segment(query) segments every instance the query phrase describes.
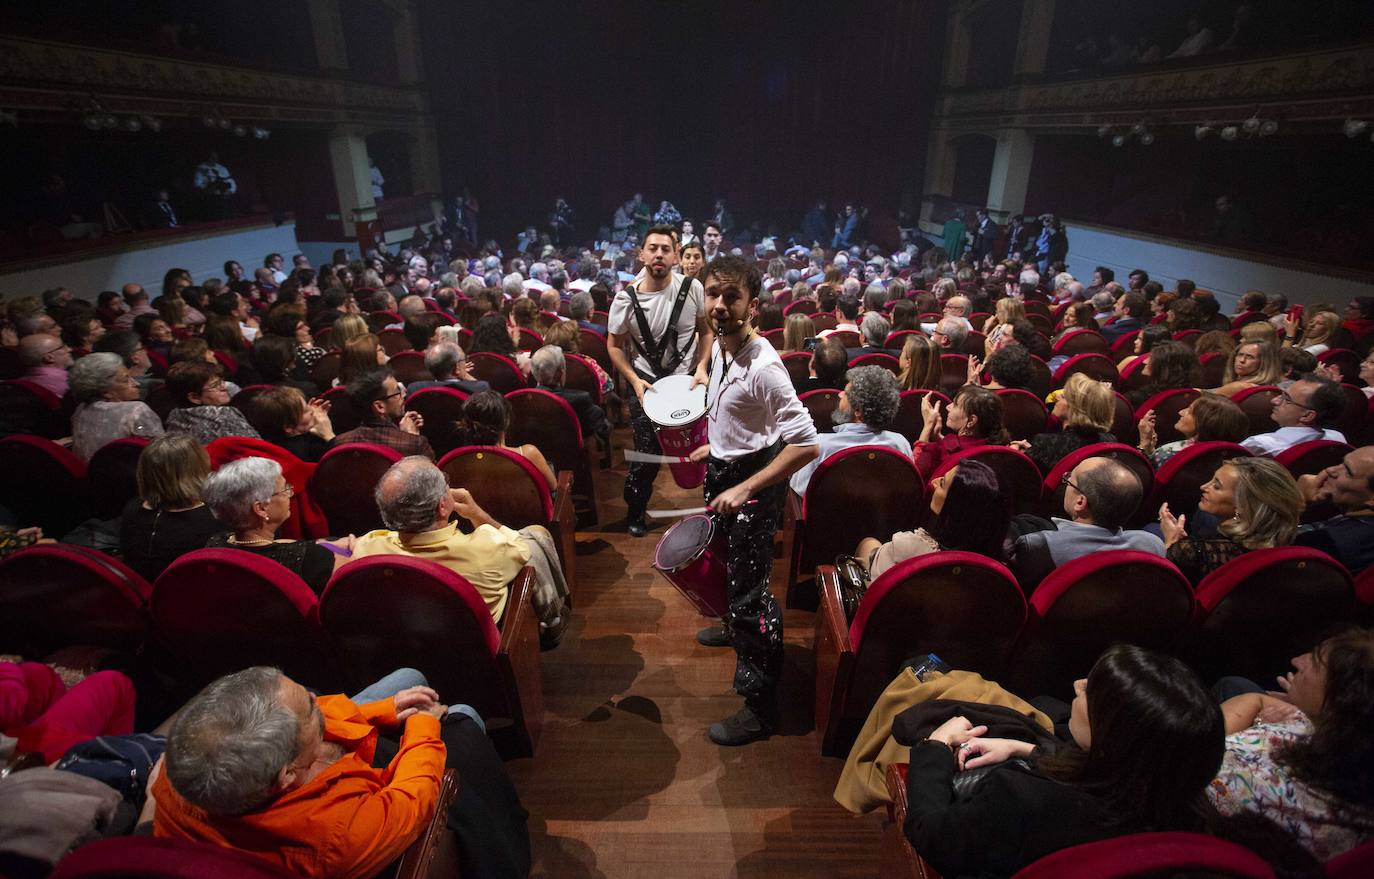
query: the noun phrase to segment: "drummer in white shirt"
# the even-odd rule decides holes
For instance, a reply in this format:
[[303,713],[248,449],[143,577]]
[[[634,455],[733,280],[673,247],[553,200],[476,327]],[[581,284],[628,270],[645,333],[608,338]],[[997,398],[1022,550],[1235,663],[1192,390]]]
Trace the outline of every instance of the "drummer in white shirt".
[[[707,397],[708,445],[693,451],[691,460],[708,462],[704,496],[717,524],[728,536],[726,588],[729,604],[724,633],[738,656],[733,689],[745,698],[745,706],[733,716],[711,726],[707,735],[719,745],[741,745],[767,737],[777,726],[779,714],[778,694],[783,662],[783,627],[781,613],[769,589],[774,536],[779,523],[788,477],[818,456],[817,434],[812,419],[799,401],[777,351],[751,327],[761,289],[761,277],[753,261],[722,255],[708,265],[705,275],[705,305],[716,335],[707,367],[709,377]],[[698,634],[698,640],[710,644],[710,628]]]
[[[612,362],[634,392],[629,405],[635,452],[662,456],[655,425],[643,411],[643,398],[656,380],[675,374],[696,374],[700,384],[707,384],[704,361],[713,337],[706,319],[702,284],[671,271],[678,261],[673,227],[659,225],[648,230],[639,254],[645,269],[611,302],[608,323],[607,349]],[[645,516],[660,464],[636,461],[630,463],[624,490],[629,534],[642,538],[648,529]]]

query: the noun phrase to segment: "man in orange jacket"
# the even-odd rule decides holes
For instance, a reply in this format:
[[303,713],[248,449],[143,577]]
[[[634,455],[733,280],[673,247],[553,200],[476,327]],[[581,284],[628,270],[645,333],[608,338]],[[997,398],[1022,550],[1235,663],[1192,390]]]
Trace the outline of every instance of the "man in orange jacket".
[[[363,879],[377,874],[414,842],[433,816],[445,763],[460,770],[460,794],[449,814],[448,825],[457,833],[466,875],[523,876],[529,871],[529,855],[524,813],[495,753],[476,722],[466,715],[450,715],[433,690],[422,685],[399,690],[394,696],[359,706],[343,695],[317,697],[273,667],[253,667],[212,682],[179,712],[169,733],[164,772],[156,772],[148,790],[154,802],[154,835],[224,845],[264,858],[304,877]],[[405,725],[397,753],[383,769],[372,767],[378,748],[378,729]]]

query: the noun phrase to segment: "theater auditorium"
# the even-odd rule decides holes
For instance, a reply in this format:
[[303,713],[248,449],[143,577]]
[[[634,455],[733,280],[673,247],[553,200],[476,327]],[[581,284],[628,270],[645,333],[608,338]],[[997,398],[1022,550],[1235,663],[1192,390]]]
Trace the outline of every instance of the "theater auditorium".
[[1363,0],[1154,0],[983,0],[452,2],[448,0],[52,0],[0,7],[0,876],[6,879],[643,879],[1128,879],[1353,879],[1374,876],[1374,6]]

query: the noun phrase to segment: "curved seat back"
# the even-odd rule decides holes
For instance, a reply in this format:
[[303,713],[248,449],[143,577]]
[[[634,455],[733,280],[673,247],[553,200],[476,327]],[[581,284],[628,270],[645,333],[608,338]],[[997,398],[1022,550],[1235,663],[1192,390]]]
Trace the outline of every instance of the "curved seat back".
[[613,373],[614,367],[610,360],[605,336],[593,330],[582,328],[579,333],[579,349],[584,355],[592,358],[609,374]]
[[334,535],[359,535],[385,527],[374,498],[375,487],[389,467],[403,458],[400,452],[385,446],[361,443],[351,443],[336,446],[325,453],[317,464],[310,480],[309,494],[323,511],[328,521],[330,533]]
[[1082,879],[1128,879],[1182,874],[1239,879],[1273,879],[1275,873],[1264,860],[1247,848],[1207,834],[1179,832],[1153,832],[1128,835],[1065,848],[1039,859],[1015,873],[1011,879],[1060,879],[1069,875]]
[[1273,432],[1277,430],[1279,425],[1272,419],[1273,399],[1281,393],[1279,388],[1271,386],[1261,386],[1241,390],[1231,398],[1245,413],[1250,422],[1250,435]]
[[23,379],[0,380],[0,434],[26,434],[55,439],[70,435],[71,430],[68,414],[64,411],[61,400],[42,386]]
[[1028,440],[1045,430],[1048,415],[1048,411],[1042,400],[1026,390],[1018,389],[998,389],[996,393],[1003,405],[1003,422],[1012,439]]
[[480,593],[463,577],[437,563],[400,555],[378,555],[359,559],[341,568],[330,582],[320,601],[320,620],[342,664],[348,688],[360,688],[402,666],[419,669],[448,702],[471,704],[484,717],[510,717],[496,663],[501,636]]
[[923,399],[929,394],[934,394],[933,399],[947,408],[951,400],[938,391],[911,389],[900,392],[898,409],[888,429],[901,435],[913,443],[919,438],[924,424],[921,408]]
[[1031,363],[1032,377],[1026,389],[1041,399],[1045,399],[1052,390],[1053,378],[1047,362],[1036,356],[1031,354]]
[[69,645],[94,645],[132,653],[142,645],[147,629],[146,605],[152,590],[146,581],[122,562],[95,550],[64,544],[46,544],[29,547],[0,562],[0,641],[8,652],[40,657]]
[[827,389],[816,389],[799,395],[799,400],[811,416],[817,433],[833,433],[834,423],[831,416],[838,408],[840,391]]
[[499,523],[516,530],[535,523],[547,527],[553,521],[554,507],[552,496],[545,479],[534,466],[518,452],[494,446],[464,446],[453,450],[444,455],[438,466],[447,475],[450,487],[468,489],[477,504]]
[[953,399],[959,389],[967,383],[968,363],[968,355],[960,353],[945,353],[940,356],[941,373],[940,384],[942,392],[948,397]]
[[428,440],[438,459],[460,444],[458,428],[462,418],[463,407],[470,395],[457,388],[432,385],[407,396],[405,409],[419,412],[423,419],[421,432]]
[[1085,677],[1103,651],[1114,643],[1127,643],[1157,650],[1167,650],[1184,636],[1194,608],[1191,584],[1171,562],[1150,553],[1127,550],[1095,552],[1054,569],[1030,594],[1030,616],[1016,649],[1009,674],[1009,687],[1026,698],[1043,695],[1072,699],[1072,681]]
[[1109,432],[1121,443],[1134,446],[1139,442],[1137,418],[1135,420],[1133,407],[1124,395],[1117,391],[1113,391],[1113,421]]
[[289,879],[298,875],[245,852],[219,845],[147,836],[118,836],[95,841],[81,846],[60,860],[49,875],[51,879]]
[[1092,329],[1072,330],[1064,335],[1051,346],[1054,353],[1071,357],[1082,354],[1109,354],[1110,346],[1105,337]]
[[861,335],[857,332],[852,330],[834,330],[826,337],[838,339],[847,349],[862,347],[863,343]]
[[1048,512],[1053,515],[1062,515],[1065,489],[1061,479],[1085,460],[1094,457],[1111,458],[1129,467],[1140,481],[1142,490],[1141,499],[1132,522],[1138,521],[1149,512],[1145,505],[1153,487],[1154,475],[1151,463],[1137,448],[1121,443],[1095,443],[1080,448],[1062,458],[1044,478],[1045,505]]
[[827,330],[834,330],[838,324],[838,320],[835,314],[831,313],[811,313],[810,317],[812,321],[813,327],[818,333]]
[[431,380],[432,375],[424,362],[424,353],[413,350],[404,350],[391,355],[388,364],[397,380],[403,384]]
[[526,381],[519,367],[514,360],[499,354],[488,352],[477,352],[468,356],[473,378],[480,380],[487,381],[491,388],[499,393],[505,394],[526,387]]
[[955,454],[946,456],[931,478],[932,482],[963,460],[970,459],[979,461],[989,466],[996,473],[1003,497],[1010,503],[1012,514],[1038,512],[1042,493],[1042,478],[1035,463],[1023,453],[1005,446],[985,445],[962,450]]
[[810,367],[812,356],[811,352],[802,351],[800,352],[789,352],[781,355],[781,359],[790,379],[795,384],[804,381],[809,377]]
[[1256,681],[1268,681],[1290,669],[1290,658],[1308,652],[1330,629],[1351,619],[1356,609],[1355,589],[1348,571],[1324,552],[1303,547],[1291,546],[1251,551],[1229,561],[1203,579],[1196,589],[1200,617],[1189,650],[1205,679],[1223,674],[1241,675]]
[[137,474],[137,464],[142,451],[151,442],[145,437],[126,437],[111,442],[100,448],[92,457],[87,468],[93,512],[96,517],[107,520],[118,517],[129,500],[138,495]]
[[229,404],[245,414],[248,410],[248,403],[265,391],[270,390],[273,386],[269,384],[255,384],[243,387],[232,397]]
[[1186,446],[1166,460],[1156,473],[1153,487],[1145,507],[1149,511],[1157,511],[1162,503],[1168,503],[1174,515],[1189,515],[1196,509],[1201,497],[1201,486],[1213,477],[1216,470],[1226,461],[1232,458],[1249,456],[1249,451],[1238,444],[1226,442],[1203,442]]
[[785,333],[784,328],[779,327],[765,331],[760,334],[776,350],[781,350],[783,346]]
[[1199,358],[1201,368],[1199,379],[1202,387],[1209,388],[1218,388],[1224,383],[1224,376],[1227,359],[1225,354],[1218,352],[1211,352],[1203,355]]
[[1357,380],[1360,367],[1361,357],[1356,351],[1345,348],[1337,348],[1333,347],[1317,356],[1319,363],[1326,365],[1334,365],[1339,368],[1342,382],[1351,382]]
[[544,344],[542,335],[538,332],[528,327],[520,327],[518,334],[517,349],[526,352],[532,353],[538,350]]
[[344,386],[335,386],[324,391],[322,398],[330,403],[329,414],[332,426],[336,434],[348,432],[360,426],[362,416],[358,408]]
[[1339,465],[1347,454],[1353,450],[1351,446],[1345,443],[1330,440],[1318,439],[1294,445],[1275,456],[1275,460],[1287,469],[1295,478],[1305,475],[1317,474],[1330,467]]
[[849,363],[849,369],[867,366],[879,366],[889,371],[895,376],[900,376],[901,370],[898,358],[883,353],[871,353],[857,357]]
[[513,412],[506,438],[508,444],[514,447],[529,442],[538,448],[555,472],[567,470],[573,474],[572,492],[578,499],[579,515],[587,522],[595,523],[595,489],[593,471],[576,414],[569,403],[556,395],[541,389],[521,389],[506,395]]
[[276,562],[247,551],[225,548],[207,548],[181,556],[154,582],[150,607],[154,634],[178,662],[173,674],[185,685],[199,687],[223,675],[254,665],[275,665],[297,681],[322,691],[332,691],[341,681],[319,629],[317,597],[298,575]]
[[21,434],[0,438],[0,460],[5,461],[5,475],[0,480],[0,504],[12,513],[20,527],[41,526],[47,538],[60,538],[90,515],[86,464],[67,449],[43,437]]
[[1074,355],[1062,364],[1053,376],[1053,383],[1056,388],[1062,387],[1074,373],[1084,373],[1094,380],[1115,384],[1120,378],[1114,361],[1104,354],[1094,352]]
[[1147,412],[1154,410],[1156,414],[1156,424],[1157,445],[1164,445],[1184,438],[1176,426],[1180,413],[1201,395],[1197,390],[1190,388],[1171,388],[1153,395],[1136,408],[1133,414],[1134,419],[1137,423]]
[[340,375],[342,355],[339,351],[331,350],[319,358],[311,369],[311,381],[319,388],[329,388]]
[[592,367],[593,360],[580,354],[565,353],[564,357],[565,367],[565,386],[569,388],[584,391],[591,395],[594,403],[599,406],[603,404],[602,385]]
[[403,352],[413,350],[411,345],[403,330],[397,329],[382,329],[375,331],[379,343],[389,358]]
[[1001,677],[1027,613],[1026,602],[1015,579],[1003,565],[975,553],[947,551],[907,559],[881,574],[868,588],[850,626],[850,644],[855,656],[854,673],[845,702],[844,715],[862,720],[907,659],[933,652],[953,668],[978,672],[989,679]]

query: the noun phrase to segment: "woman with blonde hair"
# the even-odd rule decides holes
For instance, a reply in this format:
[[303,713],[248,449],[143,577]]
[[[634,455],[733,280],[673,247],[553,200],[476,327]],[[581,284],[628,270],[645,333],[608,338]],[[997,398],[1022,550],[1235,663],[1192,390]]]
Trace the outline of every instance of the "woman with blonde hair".
[[787,316],[784,326],[782,353],[798,352],[804,350],[804,341],[809,338],[813,338],[817,335],[814,324],[808,315],[798,313]]
[[1301,341],[1299,342],[1298,322],[1286,317],[1284,323],[1283,347],[1300,347],[1317,357],[1331,349],[1330,341],[1342,322],[1340,316],[1330,311],[1317,311],[1308,315],[1301,333]]
[[1039,433],[1029,441],[1022,440],[1012,441],[1011,446],[1027,454],[1036,464],[1042,474],[1047,474],[1065,456],[1084,446],[1117,441],[1109,431],[1114,419],[1115,399],[1110,384],[1094,380],[1082,373],[1075,373],[1068,380],[1063,389],[1051,395],[1053,402],[1052,414],[1061,422],[1061,433]]
[[1238,345],[1227,364],[1223,379],[1223,385],[1214,392],[1229,397],[1248,388],[1275,385],[1283,376],[1282,361],[1277,346],[1262,342],[1249,342]]
[[347,343],[354,338],[368,334],[370,331],[365,319],[357,314],[345,314],[336,319],[333,323],[330,335],[330,345],[332,350],[342,351]]
[[188,433],[173,432],[154,439],[139,455],[136,472],[138,496],[129,501],[121,514],[119,536],[121,558],[149,582],[154,580],[180,555],[204,547],[208,539],[221,530],[201,496],[210,471],[210,460],[203,446]]
[[899,356],[900,370],[899,382],[901,390],[936,390],[940,389],[941,373],[940,348],[926,336],[918,334],[908,336]]
[[935,295],[941,303],[945,302],[952,296],[957,295],[957,285],[954,279],[948,278],[941,278],[932,285],[929,292]]
[[[567,354],[580,354],[580,329],[576,321],[568,320],[561,320],[546,331],[543,337],[544,344],[557,346]],[[591,358],[584,358],[586,363],[596,378],[603,395],[611,394],[613,387],[611,377]]]
[[1262,457],[1237,457],[1220,466],[1209,481],[1203,485],[1198,509],[1217,517],[1219,535],[1212,537],[1190,537],[1186,531],[1186,516],[1174,516],[1166,503],[1160,509],[1160,526],[1166,548],[1166,555],[1195,585],[1221,565],[1251,550],[1289,545],[1293,540],[1306,503],[1296,481],[1286,468],[1271,459]]
[[1004,337],[1010,338],[1011,328],[1015,321],[1025,319],[1026,315],[1022,301],[1013,297],[1005,297],[996,302],[993,316],[984,324],[983,331],[985,335],[985,358],[990,357],[1002,344]]

